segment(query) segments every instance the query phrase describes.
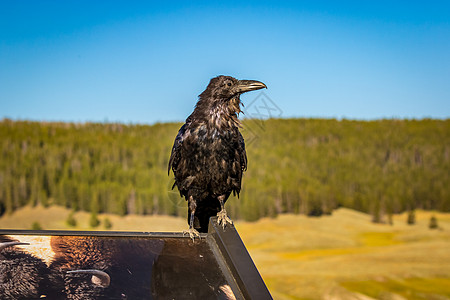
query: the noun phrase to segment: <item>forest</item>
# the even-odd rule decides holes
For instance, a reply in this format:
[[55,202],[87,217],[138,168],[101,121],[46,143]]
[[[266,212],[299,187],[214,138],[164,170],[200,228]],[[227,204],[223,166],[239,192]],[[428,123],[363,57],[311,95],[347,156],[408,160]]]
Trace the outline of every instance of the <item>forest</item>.
[[[311,216],[330,214],[338,207],[345,207],[372,214],[374,222],[389,222],[392,214],[419,208],[429,210],[450,211],[450,120],[423,119],[419,120],[390,119],[367,121],[324,119],[279,119],[257,120],[246,119],[242,124],[242,132],[247,143],[248,170],[244,175],[240,198],[230,197],[226,205],[231,218],[253,221],[263,217],[273,217],[283,213],[305,214]],[[167,175],[167,164],[174,139],[181,123],[167,123],[150,125],[107,123],[73,123],[16,121],[4,119],[0,122],[0,215],[7,214],[24,205],[59,205],[75,210],[84,210],[93,213],[107,212],[121,215],[132,214],[158,214],[186,216],[186,201],[180,197],[177,190],[172,190],[173,174]]]

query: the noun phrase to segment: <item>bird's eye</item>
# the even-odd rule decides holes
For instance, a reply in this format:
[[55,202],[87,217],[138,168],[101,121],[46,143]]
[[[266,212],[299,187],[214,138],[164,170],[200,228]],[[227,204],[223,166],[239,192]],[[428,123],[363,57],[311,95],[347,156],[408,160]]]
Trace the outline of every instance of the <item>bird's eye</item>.
[[232,85],[231,82],[228,82],[227,85],[230,86]]

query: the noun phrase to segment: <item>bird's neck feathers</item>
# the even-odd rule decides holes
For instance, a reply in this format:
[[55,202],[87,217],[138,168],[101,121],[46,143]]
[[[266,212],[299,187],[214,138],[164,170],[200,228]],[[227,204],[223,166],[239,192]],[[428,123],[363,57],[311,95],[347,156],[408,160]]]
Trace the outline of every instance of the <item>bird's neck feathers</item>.
[[218,128],[228,129],[234,127],[240,127],[240,123],[238,118],[238,114],[242,112],[240,108],[240,100],[239,95],[234,97],[230,99],[223,100],[219,99],[212,101],[210,99],[206,99],[200,95],[200,98],[197,104],[193,113],[193,117],[198,121],[206,124],[211,127]]

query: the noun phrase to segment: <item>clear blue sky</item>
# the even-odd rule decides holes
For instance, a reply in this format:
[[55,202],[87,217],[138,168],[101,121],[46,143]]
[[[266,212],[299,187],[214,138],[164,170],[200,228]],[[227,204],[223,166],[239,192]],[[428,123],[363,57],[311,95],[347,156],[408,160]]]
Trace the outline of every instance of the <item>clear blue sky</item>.
[[[141,1],[0,1],[0,118],[58,121],[112,121],[146,123],[184,120],[191,112],[199,95],[212,77],[223,74],[243,79],[257,79],[267,84],[266,95],[278,105],[284,117],[314,117],[364,119],[391,118],[450,118],[450,1],[252,1],[243,3],[232,1],[206,2],[185,1],[165,3]],[[258,91],[242,95],[243,102],[250,102],[258,95]]]

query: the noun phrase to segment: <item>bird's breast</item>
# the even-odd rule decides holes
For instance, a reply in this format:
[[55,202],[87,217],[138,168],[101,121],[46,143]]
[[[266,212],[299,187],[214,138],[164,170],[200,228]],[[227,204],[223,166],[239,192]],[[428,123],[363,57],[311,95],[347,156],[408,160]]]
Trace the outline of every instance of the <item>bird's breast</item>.
[[217,128],[209,128],[205,124],[190,131],[188,138],[184,144],[186,148],[184,159],[186,159],[191,166],[198,170],[201,169],[219,169],[225,172],[228,164],[232,164],[232,160],[235,151],[234,147],[235,145],[233,132],[229,130],[221,130]]

